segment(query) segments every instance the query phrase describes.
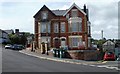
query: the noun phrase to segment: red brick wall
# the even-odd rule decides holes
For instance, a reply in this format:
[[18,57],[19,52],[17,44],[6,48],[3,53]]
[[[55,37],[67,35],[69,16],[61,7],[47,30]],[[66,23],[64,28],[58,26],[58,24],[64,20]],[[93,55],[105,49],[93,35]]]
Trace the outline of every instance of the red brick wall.
[[85,50],[81,51],[77,50],[71,50],[67,52],[66,55],[67,58],[75,59],[82,60],[97,60],[98,59],[97,55],[101,53],[100,52],[96,50]]
[[36,41],[35,47],[38,47],[38,20],[37,22],[35,18],[35,43]]
[[[83,51],[75,50],[70,50],[65,53],[65,58],[73,59],[80,60],[99,60],[99,56],[98,56],[100,53],[100,51],[96,50],[81,50]],[[49,56],[53,56],[53,52],[51,51],[49,51]]]

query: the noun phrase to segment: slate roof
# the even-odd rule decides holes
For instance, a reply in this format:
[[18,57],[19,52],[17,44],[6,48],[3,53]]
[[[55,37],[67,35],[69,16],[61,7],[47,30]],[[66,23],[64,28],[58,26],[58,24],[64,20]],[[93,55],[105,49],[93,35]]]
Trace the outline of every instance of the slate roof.
[[[51,10],[55,15],[60,16],[64,15],[65,14],[67,10]],[[88,11],[88,9],[86,9],[87,13]],[[82,9],[83,10],[84,12],[84,9]],[[88,13],[86,14],[88,15]]]
[[11,29],[12,30],[4,30],[6,33],[11,34],[15,32]]
[[60,9],[56,10],[51,10],[45,5],[33,16],[34,18],[38,15],[41,10],[41,9],[46,8],[55,15],[58,16],[63,16],[68,12],[69,12],[70,9],[74,6],[76,6],[81,12],[87,15],[87,21],[88,20],[89,20],[88,16],[89,17],[88,13],[88,9],[86,9],[86,14],[84,11],[84,9],[80,9],[75,3],[68,9],[64,10],[58,10]]
[[55,15],[60,16],[64,15],[67,10],[52,10],[52,11]]

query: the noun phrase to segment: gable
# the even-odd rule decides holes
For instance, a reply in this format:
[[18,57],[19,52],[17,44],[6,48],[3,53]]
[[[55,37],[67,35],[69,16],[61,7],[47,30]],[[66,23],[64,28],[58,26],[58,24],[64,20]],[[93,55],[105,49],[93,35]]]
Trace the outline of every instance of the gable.
[[35,18],[41,14],[41,11],[47,11],[54,15],[55,15],[48,7],[44,5],[33,17]]
[[76,8],[82,13],[85,15],[86,15],[86,13],[74,3],[66,12],[63,16],[67,16],[65,15],[70,11],[72,10],[70,9]]

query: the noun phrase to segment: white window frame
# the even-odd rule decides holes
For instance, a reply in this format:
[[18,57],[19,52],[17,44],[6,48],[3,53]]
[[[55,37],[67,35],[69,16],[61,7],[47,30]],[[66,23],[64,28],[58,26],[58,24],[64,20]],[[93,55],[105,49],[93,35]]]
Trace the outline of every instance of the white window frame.
[[[69,36],[69,44],[71,48],[73,48],[76,47],[74,48],[79,47],[79,43],[82,42],[82,36]],[[78,38],[77,45],[72,44],[74,43],[72,39],[73,38]]]
[[[46,32],[50,33],[51,31],[51,29],[50,22],[41,22],[40,25],[40,33],[48,33]],[[45,27],[45,32],[43,32],[43,29],[42,25],[43,27],[43,23]]]
[[[47,28],[46,23],[42,22],[41,21],[40,28],[40,32],[42,33],[46,33],[47,32]],[[46,31],[43,31],[43,24],[45,29],[44,30]]]

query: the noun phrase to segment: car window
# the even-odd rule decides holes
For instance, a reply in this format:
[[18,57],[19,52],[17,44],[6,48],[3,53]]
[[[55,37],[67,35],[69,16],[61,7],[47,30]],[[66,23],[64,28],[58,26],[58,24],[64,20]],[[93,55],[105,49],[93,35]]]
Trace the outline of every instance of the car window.
[[7,46],[10,46],[10,44],[7,44]]
[[113,54],[112,52],[109,52],[107,53],[108,55]]

